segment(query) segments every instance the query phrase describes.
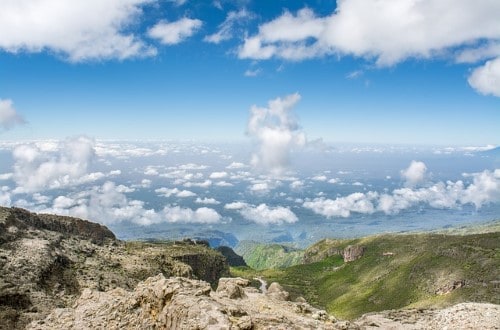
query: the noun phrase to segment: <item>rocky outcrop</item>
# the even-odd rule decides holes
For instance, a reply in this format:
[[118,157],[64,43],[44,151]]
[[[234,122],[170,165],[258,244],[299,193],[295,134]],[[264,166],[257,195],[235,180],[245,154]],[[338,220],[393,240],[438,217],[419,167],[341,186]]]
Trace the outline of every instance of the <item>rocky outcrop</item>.
[[363,329],[454,329],[498,329],[500,322],[500,305],[480,303],[462,303],[440,310],[424,310],[420,309],[400,310],[387,311],[379,313],[373,313],[364,315],[352,324]]
[[32,320],[43,318],[55,307],[70,307],[86,288],[99,292],[116,289],[133,290],[140,281],[160,273],[166,276],[179,276],[204,279],[215,285],[220,277],[228,275],[228,266],[221,254],[203,244],[127,242],[116,240],[114,236],[106,227],[86,221],[73,218],[50,215],[38,215],[21,209],[1,207],[0,212],[0,329],[21,329]]
[[310,247],[304,252],[303,263],[306,264],[317,262],[334,255],[342,255],[343,249],[335,245],[336,241],[329,239],[325,239],[321,241]]
[[362,246],[356,245],[349,245],[343,250],[342,255],[345,263],[346,262],[350,262],[358,259],[362,257],[366,249]]
[[[56,309],[43,320],[33,322],[26,328],[39,330],[52,329],[222,329],[444,329],[496,329],[500,321],[500,306],[491,304],[464,303],[441,310],[401,310],[367,314],[352,322],[338,320],[304,302],[291,302],[275,299],[253,288],[247,287],[248,281],[239,278],[233,279],[225,278],[220,280],[217,292],[212,291],[210,285],[206,282],[176,277],[166,279],[161,273],[138,284],[134,291],[115,289],[105,292],[86,289],[72,307]],[[230,293],[241,291],[244,295],[234,295]]]
[[[335,318],[329,316],[324,312],[311,307],[300,309],[296,303],[273,300],[265,295],[247,287],[248,281],[240,279],[221,279],[219,286],[225,288],[213,292],[207,282],[176,277],[167,279],[161,274],[140,283],[133,292],[128,292],[122,289],[118,289],[102,292],[86,289],[71,308],[56,309],[44,320],[31,323],[27,329],[94,329],[98,328],[113,329],[261,329],[338,329]],[[228,296],[228,287],[238,287],[244,292],[244,296]]]
[[2,208],[0,212],[7,215],[4,220],[0,222],[0,226],[14,226],[23,229],[30,227],[37,230],[46,230],[60,233],[67,237],[72,236],[90,240],[92,243],[101,245],[107,240],[116,240],[115,235],[106,227],[102,225],[88,221],[76,218],[63,216],[58,216],[46,214],[35,214],[20,208]]
[[283,288],[279,283],[275,282],[271,283],[267,289],[266,295],[274,299],[282,301],[288,301],[289,299],[289,293],[283,289]]

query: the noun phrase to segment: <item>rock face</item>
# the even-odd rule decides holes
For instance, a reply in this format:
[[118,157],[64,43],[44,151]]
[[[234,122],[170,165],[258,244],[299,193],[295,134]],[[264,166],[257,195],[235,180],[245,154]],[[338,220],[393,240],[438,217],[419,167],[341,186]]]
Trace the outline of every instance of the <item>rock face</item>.
[[243,257],[235,253],[234,250],[229,247],[225,246],[218,246],[216,250],[220,252],[226,259],[229,265],[234,267],[241,266],[248,266],[243,258]]
[[350,262],[358,259],[362,257],[364,253],[365,249],[363,246],[355,245],[349,245],[344,249],[342,253],[344,261],[345,262]]
[[[85,289],[80,297],[71,308],[56,309],[44,320],[31,323],[26,329],[94,329],[98,328],[113,329],[256,329],[337,329],[334,318],[329,318],[326,313],[311,307],[299,309],[299,304],[275,300],[246,286],[248,280],[224,278],[220,280],[218,292],[213,292],[207,282],[176,277],[166,279],[163,275],[158,275],[138,284],[134,291],[128,292],[122,289],[116,289],[105,292]],[[236,286],[245,294],[235,296],[227,293],[233,292]]]
[[500,306],[493,304],[471,303],[462,303],[440,310],[416,310],[418,309],[388,311],[380,313],[366,314],[354,322],[354,325],[364,329],[485,329],[498,329],[500,324]]
[[126,290],[133,290],[139,282],[160,273],[166,276],[180,276],[203,279],[215,285],[220,277],[228,274],[228,267],[223,256],[219,253],[202,245],[129,242],[120,242],[107,227],[79,219],[49,215],[38,215],[21,209],[0,207],[0,329],[21,329],[32,320],[43,318],[55,307],[70,307],[84,289],[88,288],[98,292],[120,288]]

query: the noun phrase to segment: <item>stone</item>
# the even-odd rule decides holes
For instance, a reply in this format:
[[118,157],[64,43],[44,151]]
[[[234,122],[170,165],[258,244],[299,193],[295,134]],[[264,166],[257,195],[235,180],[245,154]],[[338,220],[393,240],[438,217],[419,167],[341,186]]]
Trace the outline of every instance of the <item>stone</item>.
[[248,280],[240,278],[220,278],[218,286],[216,292],[222,297],[226,297],[230,299],[238,299],[245,298],[246,296],[244,288],[248,286],[250,282]]
[[289,300],[289,293],[283,289],[283,287],[278,283],[276,282],[272,282],[267,289],[266,295],[267,295],[272,298],[278,300],[285,301]]
[[350,262],[358,259],[362,257],[366,249],[362,246],[354,245],[349,245],[344,249],[342,253],[344,261],[345,262]]

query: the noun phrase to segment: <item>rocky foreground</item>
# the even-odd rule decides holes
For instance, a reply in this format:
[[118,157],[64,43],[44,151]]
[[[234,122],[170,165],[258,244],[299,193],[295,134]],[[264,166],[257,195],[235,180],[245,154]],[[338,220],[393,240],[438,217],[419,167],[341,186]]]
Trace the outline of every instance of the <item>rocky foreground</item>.
[[248,285],[249,281],[239,278],[221,278],[217,290],[213,291],[208,283],[179,277],[166,278],[161,274],[140,283],[133,292],[117,289],[106,292],[85,289],[81,296],[71,308],[56,309],[44,320],[32,323],[26,328],[39,330],[60,329],[224,329],[391,329],[497,329],[500,324],[500,306],[491,304],[464,303],[442,310],[413,310],[395,311],[366,315],[354,322],[340,321],[329,315],[324,311],[314,308],[305,302],[286,302],[288,295],[278,284],[273,283],[265,294]]
[[242,329],[444,329],[497,329],[500,324],[500,306],[492,304],[464,303],[440,310],[398,310],[365,315],[351,322],[338,320],[324,311],[313,307],[300,297],[294,302],[289,301],[289,295],[278,283],[273,283],[263,292],[249,285],[249,281],[241,278],[227,278],[229,268],[225,258],[218,252],[193,241],[157,244],[136,242],[128,243],[120,241],[105,227],[84,220],[50,215],[38,215],[21,209],[0,207],[0,329]]

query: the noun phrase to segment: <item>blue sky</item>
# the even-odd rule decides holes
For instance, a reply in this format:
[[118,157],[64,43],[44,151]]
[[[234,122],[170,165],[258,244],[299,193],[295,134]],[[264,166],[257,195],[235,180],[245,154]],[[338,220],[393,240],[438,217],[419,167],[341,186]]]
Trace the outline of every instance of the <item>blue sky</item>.
[[63,138],[81,134],[104,139],[191,139],[225,141],[245,140],[250,108],[254,105],[265,107],[269,100],[297,93],[301,96],[293,108],[299,124],[310,139],[320,138],[333,142],[462,145],[500,144],[500,4],[489,1],[401,1],[397,2],[349,0],[339,1],[172,1],[142,0],[78,1],[71,4],[61,0],[0,2],[0,99],[4,102],[0,109],[0,140]]

